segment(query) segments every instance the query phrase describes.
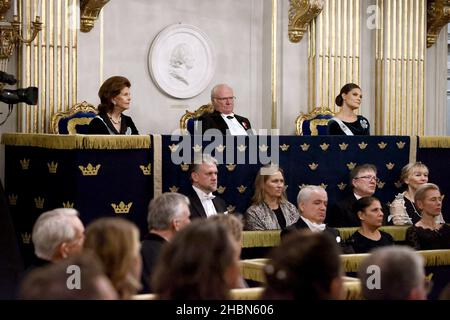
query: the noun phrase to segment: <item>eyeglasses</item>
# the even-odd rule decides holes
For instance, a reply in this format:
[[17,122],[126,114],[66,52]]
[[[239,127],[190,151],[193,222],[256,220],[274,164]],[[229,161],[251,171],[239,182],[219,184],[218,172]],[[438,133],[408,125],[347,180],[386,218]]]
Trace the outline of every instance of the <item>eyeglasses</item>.
[[379,178],[375,177],[377,176],[372,176],[368,175],[368,176],[355,177],[354,179],[363,179],[368,181],[375,180],[377,184],[380,181]]
[[213,98],[217,100],[220,102],[224,102],[229,100],[232,101],[236,100],[236,97],[232,96],[234,97],[225,97],[221,98],[215,97]]

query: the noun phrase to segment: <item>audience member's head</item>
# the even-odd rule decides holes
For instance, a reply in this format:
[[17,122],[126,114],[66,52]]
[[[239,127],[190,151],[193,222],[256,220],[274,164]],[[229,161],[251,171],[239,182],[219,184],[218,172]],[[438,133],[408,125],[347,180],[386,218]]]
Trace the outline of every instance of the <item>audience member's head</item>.
[[217,190],[217,185],[218,181],[217,177],[218,173],[217,164],[218,163],[216,159],[208,155],[203,155],[201,159],[196,159],[190,168],[190,177],[193,185],[208,194]]
[[84,228],[83,224],[79,218],[79,214],[77,210],[68,208],[58,208],[44,213],[40,215],[33,226],[32,237],[36,256],[43,260],[52,261],[57,261],[78,253],[82,250],[84,238]]
[[175,235],[170,243],[164,247],[152,277],[152,287],[161,299],[188,300],[219,300],[229,298],[229,290],[237,286],[240,279],[239,258],[239,251],[237,243],[232,238],[226,227],[213,220],[208,219],[200,221],[194,221]]
[[402,168],[400,175],[400,182],[406,185],[414,191],[421,185],[427,183],[428,179],[429,171],[427,166],[421,162],[415,162],[413,163],[409,163]]
[[21,284],[19,291],[19,298],[27,300],[104,300],[118,299],[117,293],[109,280],[103,272],[102,265],[96,256],[87,250],[82,253],[43,267],[37,268],[28,273]]
[[384,213],[383,213],[381,204],[379,200],[375,197],[371,196],[367,196],[359,199],[353,204],[352,210],[358,217],[361,223],[361,225],[366,227],[372,230],[377,229],[382,226],[383,222]]
[[118,218],[100,218],[89,225],[86,230],[86,237],[84,246],[97,254],[103,264],[103,269],[117,291],[121,299],[128,299],[140,289],[140,281],[142,265],[140,250],[139,230],[134,224],[124,219]]
[[375,249],[369,256],[362,261],[358,271],[358,276],[361,281],[362,294],[365,299],[372,300],[425,300],[427,292],[423,258],[411,248],[404,246],[389,246]]
[[122,76],[113,76],[104,81],[99,90],[98,95],[100,99],[100,103],[98,107],[99,112],[109,113],[113,111],[115,107],[115,103],[113,100],[118,96],[119,96],[124,88],[130,88],[131,84],[129,80]]
[[214,215],[209,218],[210,220],[215,221],[220,224],[221,224],[227,228],[232,236],[233,239],[241,246],[242,242],[242,238],[243,224],[240,218],[232,214],[217,214],[219,215]]
[[147,215],[148,228],[150,232],[160,233],[163,232],[167,241],[172,237],[174,233],[178,231],[188,224],[190,223],[189,199],[185,196],[178,193],[163,193],[163,194],[152,199],[148,208],[148,217]]
[[441,215],[443,195],[442,197],[439,187],[435,184],[431,183],[427,183],[422,185],[417,189],[415,194],[414,201],[422,216],[426,215],[434,217]]
[[340,251],[334,239],[326,233],[313,233],[308,230],[299,230],[284,237],[279,247],[274,248],[269,256],[270,260],[264,269],[266,278],[266,289],[264,295],[265,299],[275,299],[314,300],[343,299],[343,289]]
[[353,190],[353,192],[362,197],[366,196],[370,196],[374,194],[376,190],[378,178],[377,177],[377,169],[374,165],[370,164],[364,164],[356,167],[350,172],[350,185]]
[[233,113],[235,97],[234,96],[233,89],[229,86],[225,84],[219,84],[214,86],[211,92],[211,101],[214,107],[214,110],[227,115]]
[[326,212],[328,200],[327,193],[323,187],[312,185],[308,185],[300,189],[297,198],[297,203],[300,214],[305,218],[313,222],[318,224],[322,224],[326,217]]
[[287,201],[285,190],[285,182],[283,169],[276,165],[265,165],[260,168],[257,174],[255,181],[255,190],[254,194],[252,198],[252,204],[260,204],[264,202],[268,202],[268,199],[274,198],[278,199],[278,202]]

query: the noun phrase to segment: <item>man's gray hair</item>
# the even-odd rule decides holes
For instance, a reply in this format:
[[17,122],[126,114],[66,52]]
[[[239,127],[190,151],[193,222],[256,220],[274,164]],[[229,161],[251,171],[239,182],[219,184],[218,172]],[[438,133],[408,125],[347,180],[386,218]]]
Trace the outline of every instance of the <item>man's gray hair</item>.
[[218,84],[214,86],[211,90],[211,101],[214,97],[215,99],[216,90],[220,87],[226,87],[232,90],[232,89],[229,85],[225,84]]
[[[405,246],[388,246],[373,250],[369,257],[365,258],[361,264],[358,271],[358,276],[361,281],[362,294],[365,299],[372,300],[406,300],[412,289],[421,286],[425,280],[424,265],[423,257],[416,252],[412,248]],[[372,281],[368,278],[376,275],[370,269],[371,266],[376,266],[380,271],[379,288],[369,288],[368,282]]]
[[308,185],[302,188],[301,188],[297,196],[297,206],[302,202],[303,202],[309,199],[312,193],[317,191],[320,192],[326,192],[326,190],[320,186],[312,185]]
[[195,163],[191,164],[190,171],[190,173],[195,172],[197,172],[202,164],[215,165],[216,165],[217,167],[218,163],[217,159],[208,154],[203,154],[194,158],[194,162]]
[[149,230],[167,230],[171,227],[172,220],[180,216],[182,212],[184,206],[189,206],[189,199],[185,196],[181,194],[177,193],[168,192],[162,194],[151,201],[148,208],[148,212],[147,221]]
[[76,234],[76,230],[73,224],[73,218],[78,218],[79,214],[78,211],[72,208],[58,208],[53,210],[42,213],[35,222],[32,233],[32,241],[34,245],[36,256],[42,259],[50,261],[53,257],[57,248],[61,243],[75,240]]

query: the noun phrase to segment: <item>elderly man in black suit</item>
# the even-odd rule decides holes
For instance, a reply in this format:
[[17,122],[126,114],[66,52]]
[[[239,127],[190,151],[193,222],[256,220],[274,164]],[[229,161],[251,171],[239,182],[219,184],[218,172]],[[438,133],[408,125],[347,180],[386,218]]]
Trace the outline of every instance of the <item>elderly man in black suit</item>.
[[351,253],[351,248],[347,248],[341,240],[340,234],[338,230],[327,226],[324,222],[326,214],[328,199],[327,193],[323,187],[312,185],[307,185],[300,190],[297,197],[297,203],[300,214],[300,219],[294,224],[285,229],[281,233],[282,238],[289,233],[299,229],[309,229],[313,232],[324,232],[333,237],[342,248],[345,253]]
[[187,195],[190,201],[190,205],[191,219],[200,218],[205,218],[220,213],[226,213],[227,207],[225,201],[219,197],[212,194],[217,190],[217,176],[218,172],[217,165],[217,160],[208,155],[203,155],[201,162],[192,164],[190,170],[190,176],[192,183],[192,187]]
[[246,118],[233,113],[235,98],[232,88],[225,84],[219,84],[214,87],[211,92],[211,101],[214,108],[214,112],[205,114],[198,118],[196,125],[196,130],[200,131],[200,127],[203,135],[209,129],[217,129],[224,135],[246,135],[251,134],[251,126],[250,121]]

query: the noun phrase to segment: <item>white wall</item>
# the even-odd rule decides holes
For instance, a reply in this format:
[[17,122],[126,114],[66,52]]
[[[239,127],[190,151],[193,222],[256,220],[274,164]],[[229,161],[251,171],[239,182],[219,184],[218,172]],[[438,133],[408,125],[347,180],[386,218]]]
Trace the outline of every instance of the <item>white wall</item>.
[[[96,105],[98,101],[97,92],[101,83],[99,71],[103,59],[103,80],[113,75],[122,75],[128,77],[132,84],[132,107],[129,112],[141,133],[169,133],[178,128],[179,119],[187,109],[194,110],[201,105],[209,102],[210,90],[216,83],[228,83],[233,87],[237,98],[235,112],[248,117],[255,128],[263,127],[261,114],[263,75],[263,26],[271,21],[262,18],[270,0],[152,0],[129,0],[125,6],[123,1],[111,1],[103,9],[104,56],[100,57],[101,24],[97,23],[93,30],[86,34],[81,33],[79,39],[78,92],[78,101],[86,100]],[[204,31],[212,42],[215,49],[217,60],[216,71],[210,84],[206,90],[196,97],[184,100],[171,98],[160,91],[153,82],[148,71],[148,54],[152,41],[163,28],[178,22],[195,25]]]

